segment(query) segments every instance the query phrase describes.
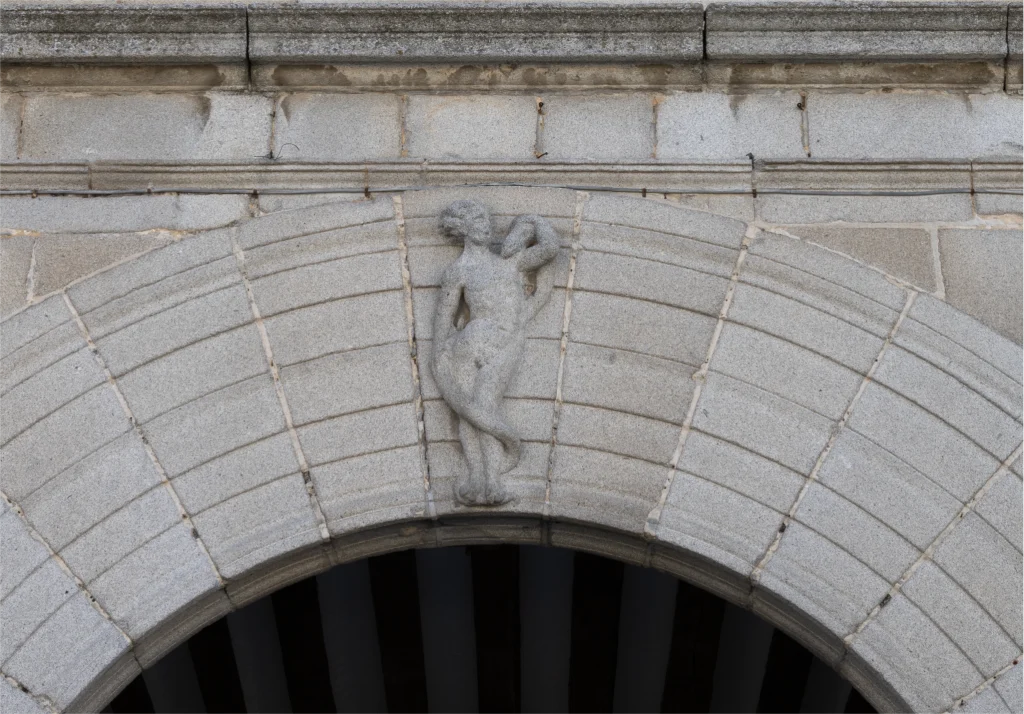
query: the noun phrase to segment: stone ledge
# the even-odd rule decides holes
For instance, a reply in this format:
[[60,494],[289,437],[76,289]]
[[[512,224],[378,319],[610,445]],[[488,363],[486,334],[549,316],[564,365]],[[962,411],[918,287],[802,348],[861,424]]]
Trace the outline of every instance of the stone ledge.
[[49,4],[45,5],[11,4],[3,9],[3,30],[0,34],[0,60],[7,62],[53,63],[70,62],[130,64],[136,63],[157,64],[177,62],[201,63],[245,60],[247,40],[246,8],[239,4],[203,5],[198,4],[150,5],[79,5]]
[[594,3],[581,7],[538,2],[509,4],[453,3],[430,3],[410,5],[386,2],[370,5],[256,5],[249,7],[250,57],[254,62],[363,61],[434,62],[513,62],[527,60],[572,61],[689,61],[702,59],[703,10],[699,3],[663,3],[629,6]]
[[1003,3],[915,3],[872,0],[858,3],[820,2],[765,2],[728,4],[712,3],[706,13],[707,58],[712,60],[807,61],[831,60],[920,61],[982,60],[1003,58],[1007,52],[1007,5]]

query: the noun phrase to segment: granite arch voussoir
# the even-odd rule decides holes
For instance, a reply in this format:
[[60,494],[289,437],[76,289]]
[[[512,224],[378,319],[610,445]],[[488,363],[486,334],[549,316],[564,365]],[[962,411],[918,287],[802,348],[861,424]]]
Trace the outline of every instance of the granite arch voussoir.
[[[26,626],[6,639],[0,670],[43,707],[98,710],[139,671],[202,626],[247,602],[340,562],[404,548],[499,541],[559,544],[663,569],[753,610],[794,636],[856,684],[879,709],[941,712],[990,684],[1021,653],[1020,545],[1021,348],[935,298],[824,248],[726,217],[636,197],[555,189],[491,188],[428,190],[282,211],[183,238],[87,278],[3,321],[1,524],[5,545],[0,611]],[[496,508],[462,507],[452,495],[464,465],[455,421],[430,374],[431,318],[442,271],[460,250],[439,235],[436,217],[450,201],[470,196],[488,204],[499,231],[526,212],[545,216],[560,236],[552,298],[528,327],[526,357],[506,396],[506,414],[523,436],[523,459],[505,478],[516,500]],[[44,593],[29,604],[18,591]]]

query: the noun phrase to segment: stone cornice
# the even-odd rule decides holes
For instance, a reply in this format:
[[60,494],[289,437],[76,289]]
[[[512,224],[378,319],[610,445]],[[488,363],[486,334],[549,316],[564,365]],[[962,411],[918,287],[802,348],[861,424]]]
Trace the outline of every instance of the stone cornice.
[[694,2],[501,2],[391,2],[291,4],[266,3],[238,4],[5,4],[0,59],[8,62],[122,64],[195,63],[289,64],[344,63],[467,63],[571,62],[682,63],[709,60],[753,62],[925,62],[1002,61],[1006,56],[1020,57],[1019,5],[1006,2],[845,2],[841,1],[712,3],[705,9]]

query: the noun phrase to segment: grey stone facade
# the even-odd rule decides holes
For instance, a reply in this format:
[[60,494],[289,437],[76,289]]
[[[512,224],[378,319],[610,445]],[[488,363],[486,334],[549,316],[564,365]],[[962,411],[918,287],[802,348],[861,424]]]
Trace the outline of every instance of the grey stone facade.
[[[582,549],[672,573],[753,611],[791,634],[887,711],[1020,711],[1022,336],[1020,7],[1003,2],[608,4],[329,5],[107,6],[78,3],[4,7],[0,273],[1,700],[4,711],[101,709],[132,677],[204,625],[288,583],[350,560],[401,548],[512,541]],[[504,395],[505,414],[522,439],[520,461],[503,479],[514,499],[504,505],[466,506],[454,494],[466,468],[454,418],[429,367],[442,273],[461,251],[437,229],[443,208],[460,198],[481,201],[503,237],[517,215],[541,215],[559,237],[550,300],[525,327],[524,360]]]

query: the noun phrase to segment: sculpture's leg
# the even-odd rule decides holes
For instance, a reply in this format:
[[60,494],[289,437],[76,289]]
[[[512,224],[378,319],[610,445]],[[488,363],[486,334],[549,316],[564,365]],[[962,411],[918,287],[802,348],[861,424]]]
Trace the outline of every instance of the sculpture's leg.
[[[504,422],[501,405],[504,394],[515,373],[518,363],[516,350],[509,350],[505,355],[480,370],[475,386],[474,403],[482,411],[493,416],[497,422]],[[481,432],[479,435],[486,477],[486,501],[491,504],[503,504],[512,499],[501,482],[501,475],[515,467],[519,457],[518,448],[514,454],[509,454],[500,440],[489,434]]]
[[479,505],[485,502],[486,484],[485,463],[481,448],[481,437],[486,436],[482,434],[466,420],[459,418],[459,437],[468,466],[468,474],[464,479],[460,479],[455,488],[456,499],[464,505]]

